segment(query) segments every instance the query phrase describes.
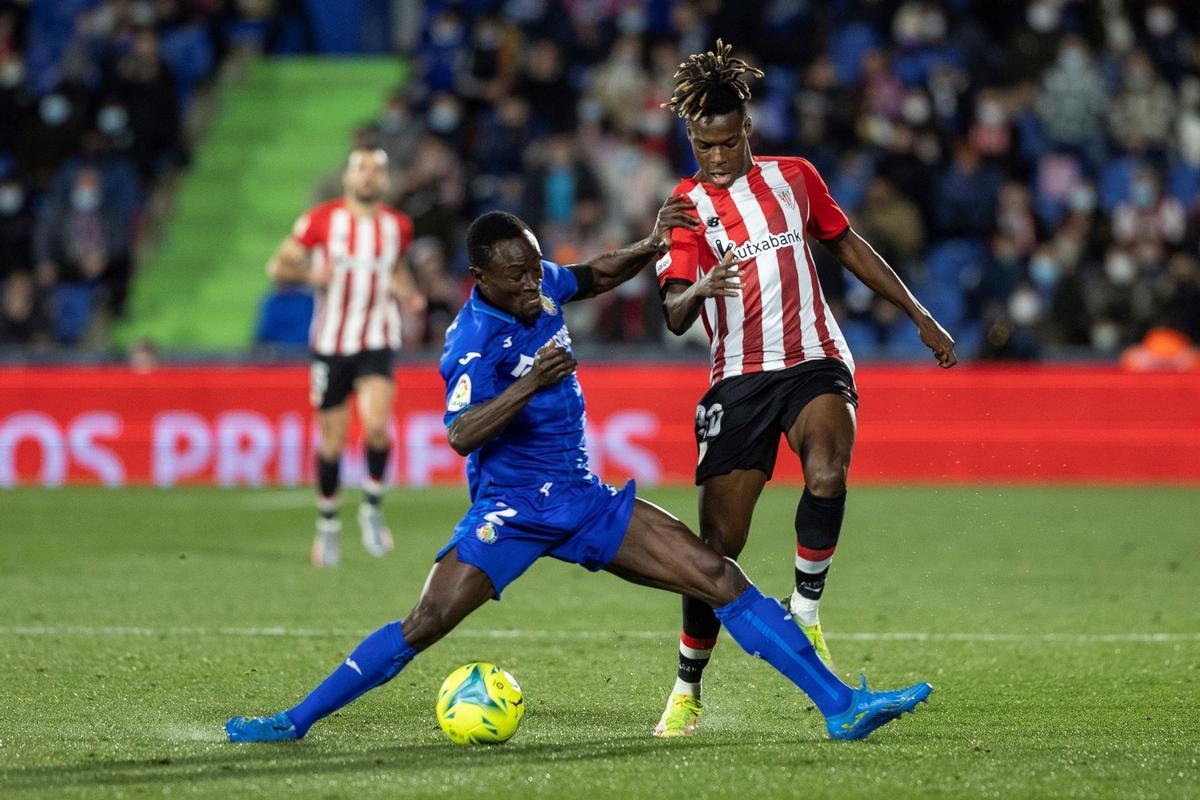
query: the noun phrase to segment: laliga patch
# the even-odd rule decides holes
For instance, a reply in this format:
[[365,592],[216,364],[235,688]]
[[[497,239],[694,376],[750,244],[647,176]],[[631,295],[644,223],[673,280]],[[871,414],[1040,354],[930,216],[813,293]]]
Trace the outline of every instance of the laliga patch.
[[670,253],[668,253],[658,260],[655,265],[656,276],[662,276],[665,271],[669,268],[672,262]]
[[541,296],[542,309],[549,315],[557,315],[557,306],[550,297],[543,293]]
[[496,540],[497,536],[495,526],[490,522],[485,522],[477,528],[475,533],[477,538],[485,544],[491,544]]
[[469,376],[464,374],[460,378],[453,391],[448,402],[447,411],[452,413],[457,412],[465,408],[470,404],[471,398],[471,382]]

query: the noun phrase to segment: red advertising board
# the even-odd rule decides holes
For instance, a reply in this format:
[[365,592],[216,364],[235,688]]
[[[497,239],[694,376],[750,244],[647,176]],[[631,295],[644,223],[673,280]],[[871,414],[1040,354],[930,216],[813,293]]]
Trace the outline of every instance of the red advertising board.
[[[859,438],[851,475],[854,483],[1200,482],[1200,374],[1130,374],[1113,367],[1053,366],[927,368],[868,366],[859,368]],[[0,487],[23,484],[298,485],[310,480],[315,429],[307,400],[307,370],[302,367],[165,368],[146,374],[110,367],[0,368]],[[696,364],[586,364],[579,369],[588,404],[589,440],[594,470],[611,481],[631,476],[645,484],[690,482],[696,454],[692,433],[696,402],[706,387],[707,369]],[[442,428],[443,388],[433,366],[413,365],[399,368],[391,476],[397,484],[453,483],[462,480],[462,460],[447,446]],[[776,479],[799,482],[801,474],[796,458],[780,457]],[[356,444],[343,465],[348,483],[362,475]]]

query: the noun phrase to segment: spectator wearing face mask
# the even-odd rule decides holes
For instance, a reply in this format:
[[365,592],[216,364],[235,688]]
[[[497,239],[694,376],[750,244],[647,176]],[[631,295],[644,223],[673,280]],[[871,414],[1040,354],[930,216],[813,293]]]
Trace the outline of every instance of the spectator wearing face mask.
[[1085,41],[1080,36],[1070,35],[1063,38],[1055,64],[1044,74],[1041,92],[1038,98],[1038,110],[1043,128],[1051,143],[1077,151],[1091,161],[1094,166],[1102,161],[1105,115],[1108,103],[1103,76],[1095,64]]
[[1195,35],[1180,27],[1176,4],[1181,8],[1194,9],[1194,4],[1186,0],[1151,0],[1145,7],[1143,18],[1146,40],[1146,49],[1161,74],[1172,84],[1178,84],[1194,62],[1193,49],[1196,45]]
[[121,207],[105,195],[101,173],[91,166],[78,169],[66,195],[50,196],[38,215],[34,232],[34,251],[40,281],[50,283],[55,280],[66,283],[105,285],[111,294],[124,291],[131,245],[129,220]]
[[1132,184],[1128,201],[1118,204],[1113,213],[1113,236],[1119,242],[1125,244],[1146,244],[1158,246],[1166,244],[1177,244],[1182,241],[1187,229],[1187,214],[1181,203],[1172,196],[1162,194],[1159,176],[1155,170],[1144,166],[1136,172]]
[[1145,52],[1140,50],[1132,52],[1125,60],[1121,88],[1111,104],[1108,115],[1109,126],[1112,137],[1122,149],[1137,152],[1147,151],[1160,160],[1165,160],[1165,149],[1169,140],[1176,112],[1175,94],[1169,85],[1156,74],[1153,63]]
[[29,270],[32,265],[32,239],[33,219],[26,197],[25,188],[16,177],[11,175],[0,180],[0,281],[15,272]]

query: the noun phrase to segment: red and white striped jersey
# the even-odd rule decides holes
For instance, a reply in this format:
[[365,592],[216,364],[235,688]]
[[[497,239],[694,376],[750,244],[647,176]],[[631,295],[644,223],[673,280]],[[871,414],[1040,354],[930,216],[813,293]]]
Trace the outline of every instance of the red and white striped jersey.
[[687,196],[695,203],[701,225],[700,230],[673,229],[670,250],[656,265],[660,288],[672,282],[693,283],[715,266],[730,247],[734,249],[740,265],[741,291],[738,296],[706,299],[700,314],[711,343],[711,383],[741,374],[784,369],[812,359],[839,358],[853,372],[853,359],[822,292],[806,234],[820,240],[836,239],[848,229],[848,219],[830,195],[826,184],[811,163],[801,158],[757,157],[748,173],[723,190],[687,177],[672,193]]
[[398,348],[401,343],[401,322],[398,303],[392,291],[393,272],[398,258],[407,250],[413,235],[412,221],[405,215],[382,204],[374,217],[354,216],[341,198],[317,206],[298,219],[292,235],[311,255],[314,268],[329,267],[332,278],[326,287],[317,291],[315,310],[310,332],[310,346],[315,353],[322,355],[348,355],[367,350]]

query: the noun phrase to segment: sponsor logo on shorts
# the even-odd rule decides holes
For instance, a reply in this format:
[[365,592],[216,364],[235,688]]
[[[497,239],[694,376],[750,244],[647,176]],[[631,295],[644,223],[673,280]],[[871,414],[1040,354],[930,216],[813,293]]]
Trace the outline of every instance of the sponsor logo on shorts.
[[497,534],[495,526],[490,522],[485,522],[478,527],[475,532],[476,537],[485,544],[491,544],[497,539]]

